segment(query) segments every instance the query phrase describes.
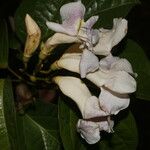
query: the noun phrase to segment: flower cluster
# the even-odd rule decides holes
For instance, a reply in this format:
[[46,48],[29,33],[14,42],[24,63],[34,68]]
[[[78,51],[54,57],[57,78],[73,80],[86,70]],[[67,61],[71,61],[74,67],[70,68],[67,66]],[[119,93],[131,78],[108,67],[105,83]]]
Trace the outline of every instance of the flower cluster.
[[[86,21],[84,19],[85,7],[80,0],[76,2],[72,2],[64,5],[60,8],[60,13],[62,21],[62,24],[47,21],[46,24],[48,28],[56,32],[53,36],[49,38],[46,42],[42,44],[41,53],[40,51],[39,57],[42,61],[58,44],[69,43],[80,43],[80,48],[82,53],[66,53],[62,55],[62,57],[51,65],[51,69],[59,69],[63,68],[72,72],[80,73],[81,78],[85,78],[94,83],[100,90],[99,98],[93,95],[88,88],[81,79],[75,77],[67,76],[56,76],[52,79],[59,87],[63,94],[71,98],[77,105],[82,115],[82,119],[79,119],[77,125],[77,130],[86,141],[90,144],[94,144],[100,140],[100,131],[113,132],[114,121],[112,119],[111,115],[116,115],[122,110],[128,107],[130,101],[129,94],[136,91],[136,82],[134,78],[137,74],[133,72],[132,67],[128,60],[124,58],[114,57],[111,53],[112,48],[120,42],[125,36],[127,32],[127,20],[120,18],[115,18],[113,21],[113,26],[110,30],[102,28],[98,29],[92,29],[93,26],[97,21],[99,17],[97,16],[93,16]],[[100,61],[97,55],[102,55],[104,56]]]

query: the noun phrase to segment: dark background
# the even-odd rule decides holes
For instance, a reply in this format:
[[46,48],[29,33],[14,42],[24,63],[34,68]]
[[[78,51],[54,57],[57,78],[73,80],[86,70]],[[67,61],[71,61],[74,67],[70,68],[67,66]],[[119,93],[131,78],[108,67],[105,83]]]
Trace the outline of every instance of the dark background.
[[[141,5],[139,5],[133,8],[127,17],[129,22],[129,30],[128,34],[129,38],[130,38],[134,40],[143,48],[149,59],[150,59],[150,0],[141,0]],[[139,100],[133,100],[135,101],[131,101],[131,105],[130,106],[133,113],[135,117],[137,123],[139,134],[139,141],[138,150],[143,150],[150,149],[150,103],[149,101]],[[139,62],[140,64],[140,59]]]
[[[141,4],[134,7],[131,11],[127,17],[127,18],[129,22],[129,26],[128,37],[136,41],[142,47],[149,58],[150,58],[150,0],[141,0]],[[131,109],[135,117],[137,123],[139,135],[139,139],[138,150],[142,150],[149,149],[150,145],[150,102],[145,100],[132,100],[130,106]],[[1,0],[0,3],[0,18],[5,18],[10,15],[13,15],[16,9],[19,5],[21,1],[22,0]],[[140,59],[139,62],[140,64]]]

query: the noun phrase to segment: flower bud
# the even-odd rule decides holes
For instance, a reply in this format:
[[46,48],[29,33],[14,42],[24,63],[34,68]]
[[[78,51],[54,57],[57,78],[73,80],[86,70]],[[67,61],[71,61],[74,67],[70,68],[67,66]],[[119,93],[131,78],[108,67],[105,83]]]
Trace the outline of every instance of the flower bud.
[[25,63],[27,63],[29,59],[35,51],[39,45],[40,40],[41,36],[41,31],[39,27],[35,21],[33,20],[29,14],[26,14],[25,21],[27,33],[27,37],[26,41],[25,46],[23,57],[24,64]]

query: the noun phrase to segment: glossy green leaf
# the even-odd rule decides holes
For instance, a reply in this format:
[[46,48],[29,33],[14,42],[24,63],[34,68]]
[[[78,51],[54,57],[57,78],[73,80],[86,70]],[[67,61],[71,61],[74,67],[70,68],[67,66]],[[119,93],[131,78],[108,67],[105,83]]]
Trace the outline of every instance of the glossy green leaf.
[[137,80],[137,86],[136,97],[141,99],[150,100],[150,91],[149,93],[150,87],[150,61],[148,57],[146,55],[143,49],[135,42],[131,40],[128,40],[125,49],[121,55],[121,57],[124,57],[128,59],[132,65],[133,67],[134,73],[135,71],[138,75]]
[[56,106],[52,104],[45,104],[38,102],[35,105],[35,109],[28,112],[28,114],[21,116],[16,115],[14,104],[12,88],[10,81],[0,80],[0,148],[3,150],[42,150],[60,150],[61,148],[61,144],[59,136],[58,126],[57,111],[57,106]]
[[106,141],[105,139],[99,142],[99,149],[102,150],[132,150],[136,150],[138,142],[138,136],[136,124],[133,116],[131,112],[130,112],[122,119],[118,120],[118,122],[115,126],[114,128],[114,132]]
[[16,114],[14,104],[12,88],[11,82],[7,80],[0,80],[0,149],[5,150],[18,150],[18,145],[21,143],[18,143],[17,134],[16,118]]
[[[40,27],[42,31],[42,39],[45,39],[49,37],[53,32],[48,29],[45,23],[48,19],[48,21],[61,22],[61,20],[59,12],[60,7],[64,4],[71,2],[70,0],[54,0],[56,1],[50,0],[24,0],[21,4],[17,11],[15,15],[15,21],[17,30],[17,34],[22,41],[24,42],[26,37],[25,25],[24,21],[26,13],[30,14],[36,21],[37,23]],[[133,5],[137,4],[140,0],[83,0],[81,1],[85,4],[86,10],[85,19],[87,19],[93,15],[99,15],[100,17],[99,21],[97,24],[98,27],[102,26],[106,27],[110,27],[112,24],[112,19],[115,17],[125,17]]]
[[8,40],[8,36],[7,25],[5,20],[0,20],[0,34],[1,32],[0,39],[0,68],[7,68],[8,64],[8,46],[9,48]]
[[[58,110],[59,116],[59,120],[60,134],[63,144],[65,150],[84,150],[86,149],[83,143],[82,139],[78,133],[77,134],[76,126],[78,119],[77,112],[76,114],[77,107],[76,109],[75,104],[71,103],[69,106],[68,104],[66,101],[68,101],[68,102],[71,101],[69,98],[65,97],[61,97],[59,100],[59,105],[58,103],[59,108]],[[67,100],[65,101],[64,101],[64,99]],[[75,109],[72,108],[75,107]]]
[[23,116],[18,116],[18,126],[20,133],[20,138],[22,141],[22,147],[19,148],[22,150],[60,150],[61,148],[61,143],[60,141],[58,129],[59,129],[58,125],[57,112],[57,106],[56,106],[52,104],[45,104],[38,102],[36,102],[35,109],[31,111],[27,114]]

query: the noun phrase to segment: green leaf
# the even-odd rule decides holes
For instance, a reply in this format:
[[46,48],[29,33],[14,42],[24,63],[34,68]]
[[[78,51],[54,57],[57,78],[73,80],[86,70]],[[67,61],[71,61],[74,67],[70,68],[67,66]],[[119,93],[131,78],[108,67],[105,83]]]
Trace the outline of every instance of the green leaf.
[[8,40],[8,36],[7,25],[5,20],[0,20],[0,34],[1,32],[0,39],[0,68],[7,68],[8,64],[8,45],[9,47]]
[[114,132],[108,139],[100,141],[99,144],[99,149],[102,150],[128,150],[136,150],[138,142],[138,136],[136,124],[133,116],[131,112],[129,112],[123,119],[119,119],[117,124],[116,124],[114,128]]
[[9,48],[13,49],[14,50],[20,50],[21,48],[21,44],[14,33],[9,33]]
[[85,0],[82,0],[85,5],[87,9],[86,14],[86,19],[93,15],[99,15],[99,20],[97,24],[96,23],[96,27],[103,27],[108,28],[112,27],[113,19],[114,18],[121,17],[125,17],[134,5],[141,3],[138,1],[140,0],[123,0],[125,1],[119,0],[93,0],[89,1]]
[[[71,2],[70,0],[54,0],[56,1],[50,0],[24,0],[21,4],[19,8],[17,10],[15,16],[15,21],[17,30],[17,34],[20,39],[24,42],[26,37],[25,25],[24,20],[27,13],[31,15],[35,20],[40,27],[42,31],[42,40],[44,40],[54,33],[50,30],[47,27],[45,23],[48,19],[48,21],[61,22],[61,20],[59,12],[60,7],[64,4]],[[93,15],[99,15],[100,17],[99,21],[97,24],[98,27],[102,26],[105,27],[110,27],[112,24],[112,19],[115,17],[122,17],[126,16],[129,11],[130,11],[131,7],[140,2],[138,1],[140,0],[83,0],[81,1],[85,4],[86,10],[85,18],[87,19]]]
[[4,150],[42,150],[59,150],[62,148],[59,136],[59,131],[58,120],[57,116],[58,116],[57,106],[52,104],[45,104],[38,102],[36,102],[34,110],[30,111],[26,115],[22,116],[17,115],[17,118],[16,116],[14,104],[12,88],[11,83],[10,81],[0,80],[0,147]]
[[124,57],[129,60],[133,67],[134,73],[135,71],[138,75],[137,80],[137,86],[136,97],[141,99],[150,100],[150,91],[149,93],[150,86],[150,61],[148,57],[146,55],[143,49],[135,42],[131,40],[128,40],[125,49],[121,55],[121,57]]
[[16,114],[14,104],[13,94],[11,82],[7,80],[0,80],[0,148],[3,150],[18,150],[18,145],[21,144],[17,142],[17,133],[16,118]]
[[84,150],[86,149],[83,143],[82,139],[78,133],[77,134],[76,126],[78,119],[77,113],[76,112],[77,108],[73,109],[74,105],[75,106],[72,102],[69,106],[64,100],[64,99],[69,102],[70,101],[72,101],[69,98],[65,97],[61,97],[59,100],[58,106],[59,120],[60,134],[63,144],[65,150]]
[[36,109],[31,111],[27,114],[23,116],[18,116],[18,125],[20,133],[20,139],[22,139],[22,147],[19,149],[24,150],[60,150],[61,148],[61,144],[59,136],[58,128],[57,110],[57,106],[56,106],[52,104],[44,104],[40,102],[36,102],[35,108]]

